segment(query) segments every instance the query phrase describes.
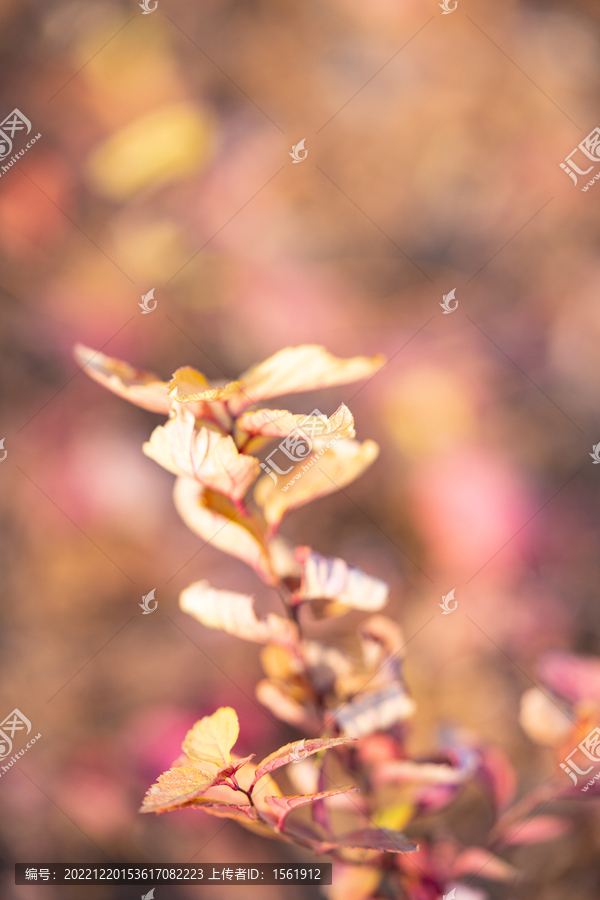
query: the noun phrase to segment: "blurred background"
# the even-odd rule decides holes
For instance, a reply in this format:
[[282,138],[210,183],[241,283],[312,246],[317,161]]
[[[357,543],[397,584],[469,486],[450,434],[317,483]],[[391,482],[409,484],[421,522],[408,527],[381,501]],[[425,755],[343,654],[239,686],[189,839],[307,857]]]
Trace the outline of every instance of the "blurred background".
[[[1,466],[2,717],[18,706],[43,737],[0,782],[2,897],[137,898],[137,887],[14,888],[14,861],[133,862],[291,861],[305,856],[193,810],[143,818],[136,812],[145,790],[177,755],[190,724],[222,704],[236,707],[242,725],[238,752],[264,754],[300,735],[260,712],[249,698],[261,673],[256,647],[206,629],[178,611],[178,593],[194,579],[256,594],[258,610],[277,609],[276,595],[237,561],[200,542],[180,521],[171,503],[173,477],[143,455],[140,446],[160,419],[104,391],[79,371],[70,354],[76,340],[164,377],[190,363],[211,378],[229,379],[284,346],[318,342],[339,356],[384,352],[391,361],[372,381],[288,400],[294,412],[333,411],[345,401],[354,413],[358,436],[380,442],[380,460],[353,486],[287,517],[283,534],[386,579],[392,586],[391,612],[410,639],[405,674],[418,706],[410,746],[416,756],[434,753],[440,727],[453,722],[504,749],[516,767],[522,792],[545,778],[555,763],[519,729],[517,707],[541,653],[553,647],[600,655],[598,472],[588,455],[599,440],[600,237],[597,185],[583,197],[558,165],[600,121],[599,8],[591,0],[459,1],[455,14],[444,16],[435,0],[205,1],[160,0],[153,15],[119,0],[4,0],[0,9],[1,116],[19,108],[42,137],[0,177],[1,431],[7,456]],[[492,895],[507,900],[592,900],[598,896],[600,818],[597,801],[573,806],[581,839],[536,847],[517,860],[525,880]],[[172,897],[222,896],[225,888],[161,888]],[[437,603],[453,587],[460,605],[455,615],[442,618]],[[138,603],[155,587],[157,614],[142,617]],[[143,316],[137,303],[153,287],[159,306]],[[438,305],[452,288],[460,305],[450,316]],[[308,158],[294,165],[289,151],[304,138]],[[236,886],[236,899],[258,895],[259,888]],[[318,889],[295,887],[295,897],[318,897]]]

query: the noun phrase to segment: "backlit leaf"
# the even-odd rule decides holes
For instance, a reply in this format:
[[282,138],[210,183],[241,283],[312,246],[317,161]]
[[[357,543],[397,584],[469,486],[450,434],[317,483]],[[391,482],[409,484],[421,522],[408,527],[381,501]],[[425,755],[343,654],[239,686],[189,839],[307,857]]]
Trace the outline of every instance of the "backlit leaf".
[[413,844],[402,832],[383,828],[361,830],[335,837],[335,843],[331,842],[331,847],[339,847],[355,849],[368,849],[382,852],[401,853],[412,852],[418,849],[417,845]]
[[232,762],[230,751],[235,744],[239,734],[239,724],[236,712],[231,707],[222,707],[213,714],[205,717],[198,721],[188,733],[182,745],[184,752],[192,758],[204,763],[211,763],[220,767],[225,766]]
[[265,582],[271,584],[279,582],[273,572],[269,556],[258,530],[248,516],[242,515],[228,499],[221,495],[207,490],[194,479],[181,477],[176,480],[174,491],[174,500],[175,506],[184,522],[194,533],[220,550],[240,559],[252,567]]
[[258,700],[276,716],[283,721],[303,731],[318,731],[322,723],[315,709],[304,706],[295,700],[279,686],[267,679],[263,679],[257,685],[255,691]]
[[300,795],[284,797],[265,797],[266,802],[272,811],[275,817],[275,823],[278,830],[282,830],[286,817],[292,810],[312,803],[318,800],[324,799],[338,795],[358,791],[358,788],[350,786],[338,789],[309,795]]
[[156,413],[169,414],[170,404],[166,383],[161,381],[156,375],[136,369],[125,362],[105,355],[81,344],[77,344],[74,349],[74,357],[88,375],[110,391],[138,406]]
[[356,357],[345,359],[336,358],[320,345],[302,345],[283,349],[264,361],[252,367],[240,376],[241,390],[229,404],[233,414],[238,415],[247,407],[262,400],[287,394],[307,391],[347,383],[368,377],[380,369],[385,364],[385,358],[380,355],[371,358],[363,357]]
[[353,417],[350,410],[342,403],[329,419],[324,415],[319,416],[299,414],[294,414],[286,410],[263,409],[245,413],[237,420],[237,427],[251,435],[258,435],[266,437],[285,438],[298,428],[310,438],[316,435],[323,436],[330,436],[337,435],[341,438],[355,438],[355,433]]
[[343,734],[348,736],[361,737],[368,735],[376,731],[385,731],[393,725],[408,718],[414,713],[415,707],[414,701],[409,697],[400,684],[393,683],[377,691],[356,696],[355,698],[334,711],[334,718]]
[[180,594],[180,608],[208,627],[222,630],[237,637],[262,643],[278,643],[286,645],[292,644],[297,640],[298,634],[296,625],[289,619],[270,613],[258,620],[253,609],[254,598],[248,595],[213,588],[204,580],[192,584]]
[[341,440],[312,454],[285,476],[280,476],[278,483],[274,483],[268,473],[258,480],[254,493],[255,500],[262,509],[266,519],[272,530],[276,530],[284,515],[290,510],[334,492],[355,480],[378,457],[379,449],[374,441],[368,440],[361,443],[354,440]]
[[222,493],[234,501],[240,501],[258,474],[259,466],[258,460],[251,456],[240,454],[231,436],[203,426],[197,428],[194,414],[182,404],[177,403],[174,416],[163,426],[159,426],[153,431],[149,441],[143,444],[143,452],[173,474],[195,478],[206,488]]
[[385,582],[377,578],[367,575],[357,568],[349,566],[345,561],[339,558],[329,558],[322,556],[308,547],[299,547],[296,551],[296,558],[303,566],[301,587],[295,594],[296,598],[306,600],[328,599],[337,601],[347,607],[363,610],[374,611],[381,609],[387,602],[389,588]]
[[262,776],[292,762],[296,762],[321,751],[345,744],[354,742],[354,738],[315,738],[287,744],[265,758],[257,765],[254,782],[258,781]]
[[192,367],[187,366],[179,369],[175,372],[168,386],[169,395],[176,401],[186,403],[193,401],[205,401],[209,402],[225,400],[238,390],[238,386],[236,382],[223,386],[211,385],[204,375]]
[[186,803],[198,796],[214,784],[218,777],[197,767],[177,767],[171,769],[159,776],[158,782],[151,787],[146,794],[140,811],[145,813],[150,812],[163,812]]

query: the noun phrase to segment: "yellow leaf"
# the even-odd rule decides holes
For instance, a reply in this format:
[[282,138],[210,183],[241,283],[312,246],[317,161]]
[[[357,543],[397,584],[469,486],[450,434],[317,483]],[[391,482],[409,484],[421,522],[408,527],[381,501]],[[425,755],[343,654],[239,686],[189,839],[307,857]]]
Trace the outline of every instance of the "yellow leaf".
[[253,607],[254,598],[248,595],[212,588],[205,580],[193,583],[181,593],[179,603],[182,610],[191,615],[206,626],[224,631],[237,637],[262,643],[277,643],[288,645],[295,643],[298,637],[297,628],[292,621],[271,613],[261,619],[256,618]]
[[222,493],[234,501],[239,501],[257,476],[259,467],[258,459],[239,453],[231,436],[204,426],[197,428],[194,413],[184,405],[177,402],[174,416],[163,426],[158,426],[153,432],[149,441],[143,444],[143,453],[174,474],[195,478],[207,488]]
[[206,716],[196,723],[186,736],[181,748],[188,756],[201,762],[214,764],[221,767],[229,764],[232,760],[230,751],[235,744],[239,734],[239,724],[236,712],[231,707],[222,707],[210,716]]
[[373,817],[374,824],[381,828],[400,831],[410,822],[415,810],[415,805],[408,801],[404,801],[385,808],[375,813]]
[[267,437],[284,438],[299,428],[309,439],[316,435],[337,435],[341,438],[355,438],[354,420],[351,411],[342,403],[339,408],[328,418],[324,415],[315,415],[293,414],[286,410],[277,410],[265,409],[244,413],[237,421],[237,427],[251,435],[259,435]]
[[159,776],[158,782],[149,789],[143,801],[140,812],[160,812],[183,804],[196,797],[211,786],[215,779],[214,775],[196,767],[178,767],[171,769]]
[[231,411],[236,415],[252,404],[268,398],[343,384],[365,378],[377,372],[385,363],[385,359],[382,355],[344,359],[336,358],[321,345],[302,345],[283,349],[264,361],[252,367],[240,376],[240,392],[230,402]]
[[268,474],[260,478],[256,485],[254,493],[256,502],[262,507],[266,520],[272,528],[276,529],[286,513],[313,500],[327,495],[345,486],[361,475],[366,468],[377,458],[379,451],[378,445],[374,441],[368,440],[361,443],[354,440],[340,440],[310,457],[305,464],[301,463],[285,476],[287,484],[275,483]]
[[168,414],[170,406],[166,382],[162,382],[156,375],[136,369],[125,362],[105,355],[81,344],[76,344],[74,350],[75,359],[89,376],[100,384],[119,396],[145,409],[158,413]]
[[207,161],[209,154],[208,121],[198,108],[190,103],[185,102],[160,107],[128,124],[112,135],[92,152],[88,161],[88,169],[92,183],[99,193],[118,200],[124,199],[148,188],[157,188],[171,181],[184,178],[195,172]]
[[207,490],[198,482],[190,478],[177,478],[174,490],[174,501],[176,509],[187,526],[206,542],[220,550],[242,560],[253,568],[267,584],[276,584],[279,580],[273,571],[267,551],[257,529],[250,518],[241,514],[225,497]]
[[323,888],[329,900],[366,900],[374,895],[382,876],[382,871],[378,868],[365,865],[353,865],[341,862],[334,862],[333,877],[332,885]]
[[192,367],[187,366],[179,369],[175,372],[168,387],[169,395],[178,402],[205,401],[225,400],[238,390],[238,384],[234,383],[221,387],[211,385],[204,375]]

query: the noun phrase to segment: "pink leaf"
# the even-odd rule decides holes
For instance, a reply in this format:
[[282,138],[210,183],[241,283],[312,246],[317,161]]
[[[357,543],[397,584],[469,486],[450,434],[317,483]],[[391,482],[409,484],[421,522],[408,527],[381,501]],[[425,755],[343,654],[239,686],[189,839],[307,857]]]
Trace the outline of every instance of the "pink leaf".
[[265,758],[258,764],[252,786],[264,775],[290,763],[297,762],[323,750],[349,743],[355,742],[356,738],[336,738],[324,739],[314,738],[287,744]]
[[562,817],[551,815],[540,815],[528,821],[515,822],[501,835],[508,845],[540,843],[555,840],[564,836],[572,830],[572,822]]
[[511,881],[517,874],[517,870],[506,862],[485,849],[478,847],[469,847],[456,858],[453,869],[453,875],[457,877],[466,874],[477,874],[481,877],[497,881]]
[[281,831],[286,817],[292,810],[312,803],[318,800],[341,794],[358,791],[357,787],[349,786],[340,789],[308,795],[300,795],[284,797],[266,797],[265,800],[275,816],[274,822],[276,825],[277,830]]
[[400,853],[413,852],[418,849],[418,845],[413,844],[402,832],[383,828],[361,830],[339,836],[328,846],[355,849],[368,849],[383,852]]

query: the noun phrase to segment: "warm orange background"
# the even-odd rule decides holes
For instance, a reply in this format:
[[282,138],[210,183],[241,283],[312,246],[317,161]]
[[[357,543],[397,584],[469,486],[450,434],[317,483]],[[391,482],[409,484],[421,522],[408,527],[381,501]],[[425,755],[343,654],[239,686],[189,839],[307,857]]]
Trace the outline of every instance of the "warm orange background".
[[[379,440],[382,456],[350,489],[289,516],[284,534],[381,576],[392,584],[392,610],[409,637],[435,616],[409,645],[405,674],[418,704],[411,747],[415,755],[433,752],[439,725],[455,721],[506,749],[525,789],[549,773],[550,757],[527,740],[517,722],[518,700],[541,652],[552,646],[599,654],[598,477],[588,453],[599,440],[600,184],[581,194],[558,165],[600,120],[598,5],[588,2],[523,3],[459,0],[457,12],[444,17],[435,0],[329,0],[323,3],[159,0],[157,12],[144,16],[137,3],[5,0],[0,13],[2,118],[17,106],[43,137],[0,178],[2,397],[0,428],[8,455],[0,465],[2,496],[2,717],[18,706],[44,737],[0,782],[3,897],[138,897],[135,888],[44,889],[12,886],[14,861],[288,861],[295,852],[191,810],[156,818],[136,814],[144,790],[176,755],[188,725],[220,704],[235,706],[243,726],[239,752],[267,752],[298,735],[274,725],[247,698],[260,674],[257,648],[206,630],[177,610],[178,593],[193,579],[258,594],[258,609],[276,608],[276,599],[242,564],[208,547],[188,562],[200,545],[172,509],[170,476],[140,452],[157,418],[110,395],[77,371],[70,348],[78,340],[166,377],[178,366],[191,363],[212,378],[231,378],[285,345],[318,342],[340,356],[384,352],[391,361],[372,381],[289,401],[294,412],[332,411],[344,400],[355,414],[358,437]],[[493,898],[593,900],[600,820],[594,803],[576,814],[585,839],[517,858],[530,880]],[[225,889],[161,888],[157,897],[223,896]],[[457,615],[441,617],[437,603],[453,587],[460,602]],[[137,603],[153,587],[160,605],[155,615],[143,617]],[[158,307],[143,316],[137,303],[154,286]],[[443,316],[439,302],[456,287],[457,312]],[[288,153],[304,137],[309,156],[296,166]],[[471,840],[467,802],[457,826]],[[235,887],[236,900],[258,895],[259,888]],[[318,897],[317,889],[296,887],[296,897]]]

